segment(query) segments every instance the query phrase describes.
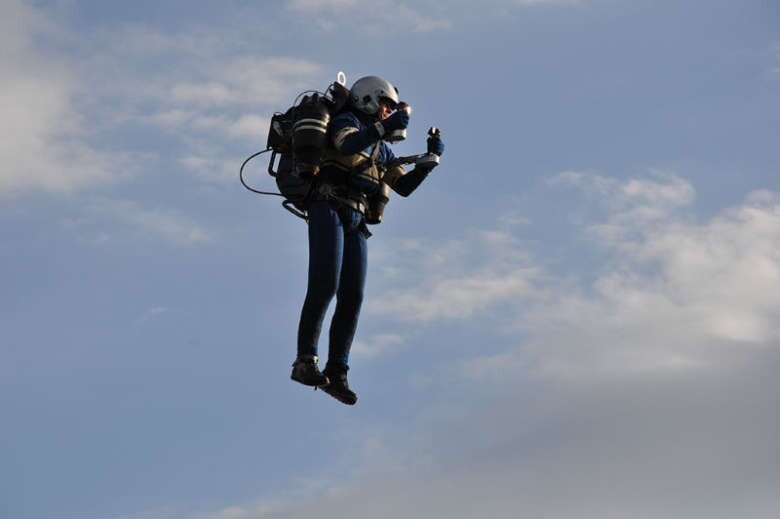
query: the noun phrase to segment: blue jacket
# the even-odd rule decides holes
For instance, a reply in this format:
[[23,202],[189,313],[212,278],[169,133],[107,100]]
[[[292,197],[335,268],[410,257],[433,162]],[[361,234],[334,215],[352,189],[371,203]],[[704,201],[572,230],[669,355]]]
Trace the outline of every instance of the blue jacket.
[[350,111],[345,111],[333,118],[329,126],[329,136],[330,142],[341,155],[363,154],[370,155],[376,142],[379,141],[379,147],[378,162],[385,165],[394,160],[395,156],[390,147],[385,141],[380,140],[378,132],[374,127],[373,122],[366,117]]

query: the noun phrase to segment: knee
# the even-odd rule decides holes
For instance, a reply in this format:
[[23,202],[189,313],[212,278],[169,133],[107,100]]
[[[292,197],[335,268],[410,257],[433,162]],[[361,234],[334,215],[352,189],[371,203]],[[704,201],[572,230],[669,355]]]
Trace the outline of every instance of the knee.
[[320,276],[310,281],[308,291],[309,294],[312,298],[325,304],[329,303],[337,293],[338,287],[338,282],[334,277],[328,276]]
[[359,309],[363,302],[364,292],[362,287],[353,287],[343,286],[338,288],[338,300],[340,304],[347,306],[351,308]]

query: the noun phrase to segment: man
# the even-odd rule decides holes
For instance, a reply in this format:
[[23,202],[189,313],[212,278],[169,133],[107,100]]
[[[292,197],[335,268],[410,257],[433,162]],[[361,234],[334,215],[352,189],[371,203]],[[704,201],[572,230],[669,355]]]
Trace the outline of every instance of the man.
[[[386,80],[373,75],[357,80],[350,90],[349,108],[334,117],[329,126],[329,145],[317,176],[317,190],[308,208],[309,268],[307,293],[302,309],[298,333],[298,352],[290,378],[305,385],[317,387],[347,405],[355,405],[358,396],[349,388],[347,377],[348,358],[362,304],[367,266],[367,239],[370,235],[365,223],[379,223],[390,189],[405,197],[412,193],[439,162],[433,161],[418,165],[408,174],[402,166],[393,164],[395,157],[387,142],[395,132],[405,130],[409,122],[409,112],[399,102],[397,89]],[[325,369],[321,373],[318,367],[317,345],[325,313],[335,294],[337,301],[329,332],[329,354]],[[437,134],[428,138],[428,153],[441,155],[445,147]]]

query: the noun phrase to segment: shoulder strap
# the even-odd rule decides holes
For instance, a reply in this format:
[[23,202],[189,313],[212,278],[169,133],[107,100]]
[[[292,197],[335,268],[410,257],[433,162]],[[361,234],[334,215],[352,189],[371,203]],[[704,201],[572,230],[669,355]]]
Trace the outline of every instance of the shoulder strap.
[[370,155],[370,159],[371,163],[375,164],[377,160],[379,154],[381,142],[381,138],[374,146]]

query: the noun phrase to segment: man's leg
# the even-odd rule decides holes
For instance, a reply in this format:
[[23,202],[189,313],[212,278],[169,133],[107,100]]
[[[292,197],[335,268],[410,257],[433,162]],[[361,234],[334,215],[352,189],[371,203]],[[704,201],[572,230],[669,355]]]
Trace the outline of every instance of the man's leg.
[[367,268],[367,238],[361,229],[362,215],[356,211],[346,209],[341,211],[344,224],[343,258],[337,292],[337,303],[331,324],[329,338],[329,352],[328,365],[347,365],[349,353],[356,329],[363,299]]
[[362,230],[362,215],[355,211],[343,210],[341,214],[344,227],[344,248],[343,261],[337,293],[337,303],[330,329],[329,357],[327,365],[323,373],[329,378],[329,384],[322,389],[326,392],[346,405],[354,405],[357,401],[357,395],[349,388],[347,377],[349,353],[357,325],[363,298],[367,266],[367,246],[366,237]]
[[298,354],[291,378],[304,384],[317,386],[327,384],[328,380],[317,370],[317,346],[324,317],[330,302],[337,291],[339,273],[341,269],[343,246],[343,232],[337,212],[325,201],[311,203],[308,222],[309,254],[308,287],[299,322],[297,350]]

